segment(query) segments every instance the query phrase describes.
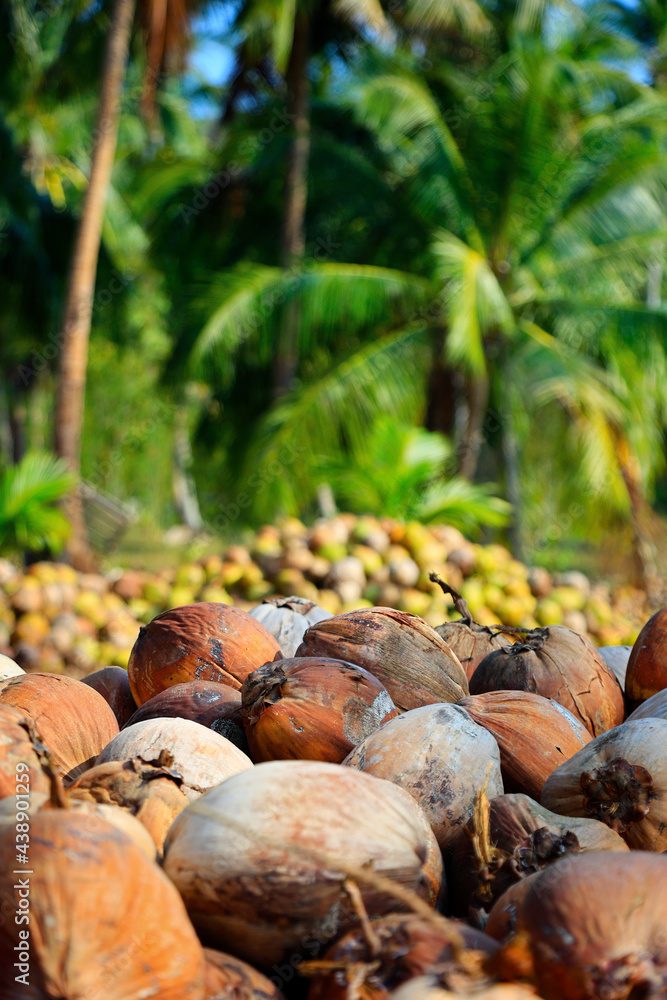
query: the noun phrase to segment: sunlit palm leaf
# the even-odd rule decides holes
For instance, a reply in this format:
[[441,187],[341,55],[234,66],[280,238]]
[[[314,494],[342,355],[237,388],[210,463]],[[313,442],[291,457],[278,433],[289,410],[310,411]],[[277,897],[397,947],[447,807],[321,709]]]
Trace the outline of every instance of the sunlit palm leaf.
[[56,551],[63,546],[69,532],[69,525],[63,513],[52,505],[72,488],[73,479],[63,461],[47,454],[29,453],[19,464],[6,470],[0,481],[0,551],[28,549],[38,551],[46,545]]

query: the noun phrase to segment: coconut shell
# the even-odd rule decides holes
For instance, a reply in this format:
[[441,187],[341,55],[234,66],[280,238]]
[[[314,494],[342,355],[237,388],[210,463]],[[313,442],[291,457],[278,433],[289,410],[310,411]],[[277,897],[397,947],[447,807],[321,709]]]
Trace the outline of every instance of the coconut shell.
[[409,711],[388,723],[361,743],[345,760],[345,765],[394,783],[409,792],[422,807],[442,850],[449,850],[472,814],[476,795],[486,786],[487,795],[494,796],[503,792],[498,745],[487,731],[473,722],[467,712],[457,705],[436,704]]
[[267,598],[259,605],[249,611],[250,615],[266,627],[276,639],[284,657],[289,658],[294,656],[306,630],[311,625],[331,617],[331,613],[303,597],[290,596]]
[[[622,838],[603,823],[592,819],[558,816],[524,794],[504,794],[491,799],[488,809],[488,824],[484,830],[472,818],[467,825],[468,835],[457,840],[451,867],[450,904],[454,912],[465,916],[480,909],[489,910],[497,899],[512,885],[569,854],[594,850],[603,851],[628,851],[628,846]],[[485,864],[481,867],[477,854],[481,844],[488,845]]]
[[614,674],[588,639],[565,626],[550,626],[529,632],[524,640],[489,654],[478,666],[470,683],[470,694],[477,695],[500,690],[523,690],[556,700],[582,721],[592,735],[596,736],[620,724],[624,716],[623,694]]
[[392,784],[338,765],[311,761],[273,761],[229,779],[186,809],[175,821],[166,841],[164,869],[180,890],[194,924],[207,941],[264,968],[298,954],[306,941],[323,946],[350,928],[358,920],[343,883],[349,874],[357,883],[370,916],[397,910],[396,902],[376,877],[390,877],[434,905],[441,887],[442,863],[437,843],[422,812],[412,797]]
[[367,736],[398,713],[388,693],[379,680],[362,668],[341,661],[319,657],[300,657],[274,661],[263,666],[247,677],[242,688],[244,722],[252,757],[255,762],[277,759],[308,759],[340,763]]
[[[29,926],[7,919],[0,924],[0,968],[13,970],[0,987],[2,1000],[24,1000],[25,996],[71,998],[103,997],[107,1000],[127,1000],[144,996],[159,996],[161,1000],[204,1000],[204,955],[175,887],[124,833],[104,820],[72,810],[42,810],[30,819],[30,873],[25,876],[29,889]],[[14,875],[16,847],[14,830],[0,833],[0,896],[13,911],[22,911],[20,876]],[[21,960],[21,930],[29,929],[29,961],[16,972],[14,963]],[[26,971],[30,989],[13,978]]]
[[11,677],[23,675],[25,672],[21,666],[12,659],[4,654],[0,654],[0,682],[4,681]]
[[262,624],[240,609],[229,605],[211,602],[199,602],[166,611],[141,628],[129,659],[128,674],[133,697],[139,706],[172,685],[193,680],[218,681],[238,690],[247,675],[262,664],[281,656],[277,641]]
[[[204,953],[206,964],[206,1000],[284,1000],[283,995],[278,987],[269,979],[252,966],[233,956],[213,949],[205,948]],[[290,980],[294,975],[294,970],[290,968]]]
[[435,627],[436,631],[456,655],[461,663],[469,681],[480,662],[490,653],[497,649],[502,649],[510,645],[508,638],[488,627],[479,624],[469,619],[463,618],[452,622],[447,622]]
[[[74,800],[68,794],[67,799],[67,808],[77,811],[89,816],[95,816],[111,824],[125,834],[142,852],[151,861],[157,861],[157,847],[149,832],[144,825],[127,810],[111,804],[80,800]],[[61,808],[46,802],[43,808]]]
[[568,857],[537,876],[522,899],[515,901],[518,932],[506,947],[514,961],[522,956],[532,964],[534,980],[541,996],[548,1000],[598,1000],[602,997],[626,1000],[642,997],[663,997],[667,989],[667,857],[645,852],[634,851],[625,855],[595,852]]
[[64,773],[73,777],[93,764],[100,752],[118,733],[118,724],[112,709],[97,691],[77,680],[63,675],[34,673],[14,678],[0,692],[0,703],[17,708],[32,720],[53,761]]
[[165,838],[175,817],[189,805],[189,799],[182,790],[183,778],[169,764],[173,762],[169,751],[162,754],[162,763],[150,763],[137,757],[127,760],[99,764],[88,770],[69,787],[68,800],[112,805],[136,817],[150,835],[158,852],[162,853]]
[[565,816],[585,816],[602,821],[620,834],[633,849],[667,851],[667,771],[665,753],[667,745],[667,720],[650,718],[628,722],[592,740],[588,745],[553,772],[544,785],[540,802],[549,809]]
[[[501,894],[492,907],[485,925],[485,933],[497,941],[503,943],[509,942],[519,929],[519,922],[518,917],[523,901],[530,890],[532,884],[545,873],[538,871],[511,885]],[[527,956],[524,960],[524,972],[532,971],[532,962]],[[513,978],[518,971],[513,968],[509,978]]]
[[598,647],[598,651],[616,677],[623,691],[625,691],[625,683],[628,663],[632,647],[628,645],[615,645]]
[[582,722],[556,701],[529,692],[509,690],[505,691],[494,691],[462,699],[459,705],[466,710],[474,722],[488,730],[495,738],[499,746],[504,787],[507,792],[521,792],[538,799],[544,783],[553,770],[576,753],[592,739],[591,735]]
[[130,689],[127,670],[117,666],[108,666],[89,674],[83,678],[82,682],[97,691],[110,706],[116,717],[120,729],[124,726],[137,708]]
[[[330,947],[323,957],[320,970],[313,979],[307,1000],[348,1000],[352,981],[359,1000],[387,1000],[400,985],[426,973],[437,976],[441,984],[454,988],[468,989],[486,979],[482,972],[482,958],[495,954],[499,944],[480,931],[454,921],[432,922],[419,915],[393,914],[370,921],[376,945],[373,949],[361,928],[355,928]],[[459,948],[464,949],[464,962],[459,959]],[[364,968],[363,978],[358,974]],[[330,963],[330,972],[325,968]]]
[[633,721],[641,719],[656,718],[667,720],[667,689],[656,693],[638,705],[638,706],[628,717],[626,721]]
[[529,986],[519,983],[496,983],[484,986],[477,990],[471,991],[467,989],[463,992],[457,992],[443,989],[436,976],[424,976],[410,980],[392,994],[393,1000],[454,1000],[454,998],[465,998],[465,1000],[531,1000],[538,996]]
[[311,626],[304,635],[304,641],[296,652],[299,657],[331,657],[355,664],[367,670],[383,683],[397,708],[403,711],[434,703],[458,701],[468,693],[467,677],[457,657],[433,628],[417,616],[389,608],[375,607],[348,612]]
[[228,739],[247,754],[248,747],[243,724],[241,693],[225,684],[212,681],[191,681],[175,685],[162,691],[135,711],[124,728],[149,719],[174,717],[188,719],[203,725]]
[[8,705],[0,704],[0,800],[16,794],[18,789],[32,796],[39,794],[50,794],[50,781],[42,766],[41,754],[43,750],[43,746],[36,731],[32,720],[19,710]]
[[140,722],[122,731],[105,748],[96,761],[96,765],[114,761],[126,761],[137,756],[147,762],[162,762],[166,751],[171,758],[167,766],[182,777],[181,789],[189,801],[193,801],[205,792],[234,775],[253,767],[251,760],[230,741],[204,726],[186,719],[168,718],[158,718]]
[[667,687],[667,608],[663,608],[655,613],[643,627],[632,649],[628,663],[626,675],[626,694],[631,707],[634,708],[653,695]]

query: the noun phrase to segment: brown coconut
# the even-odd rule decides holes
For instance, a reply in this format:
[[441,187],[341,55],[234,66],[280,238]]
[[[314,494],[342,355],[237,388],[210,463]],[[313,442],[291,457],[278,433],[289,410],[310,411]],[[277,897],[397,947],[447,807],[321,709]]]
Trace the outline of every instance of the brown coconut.
[[619,1000],[666,996],[667,985],[667,856],[633,850],[628,854],[595,852],[567,857],[533,878],[521,897],[514,900],[516,930],[498,956],[501,961],[505,952],[507,957],[506,971],[510,974],[512,965],[525,969],[529,965],[539,994],[547,1000],[599,1000],[604,997]]
[[524,640],[490,654],[478,665],[470,684],[470,694],[477,695],[499,690],[524,690],[556,700],[581,720],[594,737],[622,723],[624,715],[623,694],[615,676],[595,648],[586,637],[564,626],[551,626],[530,631]]
[[165,838],[175,817],[188,806],[189,800],[182,788],[184,778],[173,768],[173,756],[166,750],[153,762],[136,757],[126,760],[98,764],[81,775],[68,789],[68,800],[111,805],[133,815],[149,833],[158,852],[162,853]]
[[252,670],[281,655],[277,641],[262,624],[240,609],[229,605],[211,602],[198,602],[169,610],[159,615],[141,629],[130,656],[128,671],[131,690],[137,705],[141,705],[161,691],[175,684],[195,680],[218,681],[239,690],[244,679]]
[[451,868],[450,887],[450,904],[456,913],[466,916],[480,909],[489,910],[498,898],[511,886],[569,854],[590,851],[627,851],[628,847],[624,840],[607,826],[597,820],[560,816],[551,812],[528,796],[521,794],[504,794],[491,799],[487,809],[477,813],[468,823],[466,837],[459,838],[455,847]]
[[[205,947],[204,952],[206,963],[206,1000],[284,1000],[282,993],[272,980],[247,963],[231,955]],[[290,966],[290,981],[294,975],[294,971]]]
[[565,816],[585,816],[602,821],[620,834],[634,850],[667,851],[667,771],[665,753],[667,745],[667,721],[655,718],[630,721],[598,737],[553,772],[542,789],[540,802],[549,809]]
[[244,721],[252,758],[255,762],[277,759],[302,759],[321,760],[340,763],[361,741],[398,713],[387,691],[379,680],[362,668],[341,661],[320,657],[300,657],[274,661],[263,666],[247,677],[242,688]]
[[662,608],[653,615],[642,629],[632,649],[628,663],[626,675],[626,694],[631,707],[635,708],[648,698],[667,687],[667,608]]
[[100,752],[118,733],[118,724],[113,711],[101,695],[91,687],[67,676],[43,673],[32,673],[12,679],[0,692],[0,703],[17,708],[32,720],[39,735],[48,749],[52,759],[67,776],[74,777],[93,764]]
[[387,1000],[400,985],[424,974],[436,976],[442,985],[466,990],[487,980],[482,968],[483,960],[498,951],[498,943],[480,931],[451,920],[431,921],[418,914],[393,914],[371,920],[370,930],[353,929],[332,945],[320,961],[300,968],[313,977],[307,1000],[348,1000],[352,988],[360,1000]]
[[248,747],[243,725],[241,692],[227,685],[212,681],[190,681],[182,684],[177,684],[160,692],[136,710],[123,728],[127,728],[135,723],[157,718],[184,718],[199,723],[228,739],[247,754]]
[[499,751],[496,741],[487,731],[473,722],[467,712],[457,705],[435,704],[412,710],[387,723],[363,741],[345,760],[345,765],[398,785],[410,793],[421,806],[443,851],[450,849],[473,812],[476,796],[484,787],[488,796],[500,795],[503,791]]
[[[13,912],[24,912],[23,898],[29,898],[29,926],[10,918],[0,922],[0,968],[10,973],[3,978],[0,994],[4,1000],[22,1000],[27,996],[43,998],[103,997],[107,1000],[157,996],[162,1000],[204,1000],[204,954],[175,888],[155,863],[149,861],[129,837],[103,819],[66,809],[40,811],[31,817],[29,897],[25,896],[14,872],[16,850],[14,829],[0,833],[0,896]],[[24,969],[14,970],[24,951],[28,957]],[[25,971],[28,980],[17,982],[14,976]],[[25,932],[29,929],[29,949],[25,949]]]
[[537,799],[548,776],[562,763],[576,753],[592,739],[591,734],[583,723],[557,701],[524,691],[509,690],[505,691],[492,691],[462,699],[459,705],[466,710],[474,722],[488,730],[495,738],[499,746],[504,787],[507,792],[522,792]]
[[389,608],[375,607],[348,612],[311,626],[296,654],[301,657],[330,657],[352,663],[367,670],[383,683],[397,708],[402,711],[433,703],[458,701],[468,693],[467,678],[459,660],[436,631],[417,616]]
[[135,702],[130,689],[127,670],[117,666],[109,666],[93,672],[82,678],[82,682],[97,691],[110,706],[116,717],[119,728],[122,728],[137,709]]

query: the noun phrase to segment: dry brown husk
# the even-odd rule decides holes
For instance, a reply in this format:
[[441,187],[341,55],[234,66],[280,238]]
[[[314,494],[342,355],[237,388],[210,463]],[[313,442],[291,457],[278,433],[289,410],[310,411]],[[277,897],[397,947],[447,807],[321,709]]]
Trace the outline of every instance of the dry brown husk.
[[188,806],[189,800],[182,790],[182,777],[173,767],[173,758],[166,750],[161,756],[151,761],[137,757],[129,760],[109,762],[97,765],[82,775],[68,790],[70,800],[112,805],[133,815],[147,830],[158,852],[162,853],[165,838],[176,816]]
[[[0,985],[1,1000],[23,1000],[27,995],[35,1000],[77,1000],[101,997],[112,1000],[157,996],[162,1000],[204,1000],[204,955],[177,892],[155,863],[149,861],[128,837],[106,821],[68,809],[42,810],[31,817],[30,826],[29,922],[30,943],[28,968],[29,990],[12,975],[4,977]],[[0,833],[0,895],[4,911],[12,914],[19,906],[20,890],[17,886],[15,831]],[[14,969],[22,925],[6,918],[0,927],[0,968]]]
[[491,735],[471,720],[467,712],[457,705],[437,704],[424,706],[405,713],[388,723],[361,743],[345,760],[345,765],[397,784],[410,793],[421,806],[430,823],[441,849],[446,852],[453,844],[472,814],[476,796],[483,788],[490,797],[503,793],[498,745]]
[[[300,972],[313,977],[308,1000],[348,1000],[352,991],[359,1000],[386,1000],[401,984],[426,973],[438,976],[440,982],[452,989],[461,988],[470,989],[490,981],[483,969],[484,960],[498,949],[498,943],[481,932],[463,924],[453,923],[449,934],[445,928],[436,926],[415,914],[392,914],[372,921],[367,925],[350,931],[329,948],[320,960],[305,963],[298,967]],[[452,943],[452,930],[462,937],[462,945]]]
[[383,683],[397,708],[402,711],[438,702],[456,702],[468,693],[467,677],[457,657],[437,632],[417,616],[389,608],[373,607],[338,615],[310,627],[297,651],[299,657],[331,657],[355,664],[367,670]]
[[[17,784],[28,787],[31,794],[48,794],[50,790],[50,782],[43,765],[45,749],[36,731],[33,721],[18,709],[7,705],[0,704],[0,800],[17,793]],[[17,764],[26,765],[28,770],[17,770]]]
[[574,716],[557,701],[524,691],[509,690],[505,691],[492,691],[462,699],[459,705],[467,710],[474,722],[488,730],[495,738],[499,747],[503,780],[506,792],[522,792],[538,800],[545,781],[555,768],[575,754],[592,739],[591,734],[580,720]]
[[63,675],[40,673],[32,673],[12,679],[0,692],[0,703],[17,708],[32,720],[39,736],[47,747],[53,761],[64,773],[74,777],[93,764],[99,753],[118,733],[118,724],[112,709],[97,691],[77,680]]
[[206,964],[206,1000],[284,1000],[283,995],[278,987],[269,979],[252,966],[233,956],[213,949],[205,948],[204,953]]
[[532,977],[541,996],[548,1000],[633,1000],[665,997],[667,989],[667,857],[647,852],[633,851],[627,854],[593,852],[568,857],[531,879],[524,894],[514,901],[516,930],[498,956],[499,963],[505,960],[505,972],[508,976],[513,968],[532,966]]
[[498,690],[524,690],[556,700],[582,721],[592,735],[596,736],[620,724],[624,717],[623,693],[614,674],[588,639],[565,626],[551,626],[530,631],[523,639],[504,649],[491,653],[479,664],[470,683],[470,694],[475,695]]
[[642,850],[667,851],[667,841],[667,721],[660,719],[650,718],[628,722],[593,740],[581,751],[558,768],[547,780],[541,793],[541,803],[553,811],[565,816],[586,816],[600,820],[620,834],[632,849]]
[[433,905],[442,887],[442,863],[439,848],[424,815],[411,796],[394,785],[338,765],[309,761],[277,761],[257,765],[253,770],[229,779],[193,804],[176,819],[165,844],[165,870],[179,888],[194,924],[208,942],[265,968],[297,954],[305,937],[321,946],[347,930],[357,918],[344,887],[350,869],[360,873],[364,906],[372,916],[397,909],[395,894],[385,889],[388,878]]
[[[450,905],[452,911],[466,916],[480,909],[490,910],[494,903],[510,886],[571,853],[591,851],[628,851],[628,846],[621,837],[604,824],[592,819],[558,816],[524,794],[504,794],[490,800],[484,822],[488,825],[485,830],[476,829],[474,816],[466,827],[467,836],[457,840],[450,870]],[[487,846],[480,858],[480,843]]]
[[354,665],[323,657],[299,657],[274,661],[256,670],[246,678],[242,689],[244,721],[252,758],[256,762],[277,759],[309,759],[340,763],[367,736],[398,714],[385,686],[367,671]]

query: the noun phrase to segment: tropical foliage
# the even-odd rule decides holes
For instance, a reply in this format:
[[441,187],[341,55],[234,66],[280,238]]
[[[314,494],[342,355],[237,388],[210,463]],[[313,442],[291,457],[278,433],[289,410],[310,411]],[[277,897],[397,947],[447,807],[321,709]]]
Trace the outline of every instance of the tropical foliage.
[[40,553],[43,549],[59,553],[68,536],[70,527],[64,515],[55,505],[72,487],[72,478],[63,462],[44,453],[28,453],[18,464],[5,470],[0,480],[0,550],[16,552],[29,551]]
[[[188,71],[159,78],[154,67],[179,68],[135,33],[123,96],[118,149],[107,202],[96,288],[82,474],[125,498],[133,495],[164,527],[184,514],[172,498],[171,479],[193,484],[206,523],[244,496],[243,519],[252,523],[284,512],[313,517],[324,481],[341,507],[500,529],[511,504],[510,540],[538,555],[546,524],[563,526],[555,534],[598,540],[603,532],[627,524],[640,544],[645,506],[663,486],[667,371],[663,260],[667,238],[663,11],[656,5],[581,4],[562,16],[556,5],[437,0],[304,4],[250,0],[232,9],[220,4],[194,22],[194,39],[226,43],[234,57],[220,87]],[[3,258],[0,354],[5,401],[4,453],[18,457],[21,442],[48,446],[55,365],[49,345],[62,307],[65,257],[86,184],[103,43],[113,4],[55,4],[50,19],[36,0],[2,12],[15,51],[0,81],[0,114],[8,167],[0,192],[5,234]],[[132,379],[141,381],[140,399],[132,403]]]

